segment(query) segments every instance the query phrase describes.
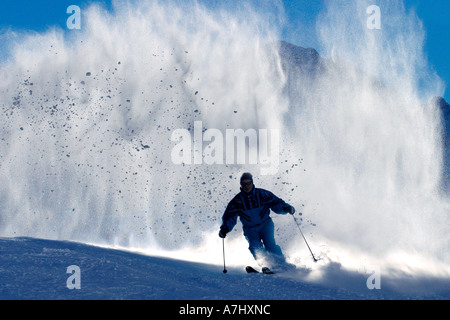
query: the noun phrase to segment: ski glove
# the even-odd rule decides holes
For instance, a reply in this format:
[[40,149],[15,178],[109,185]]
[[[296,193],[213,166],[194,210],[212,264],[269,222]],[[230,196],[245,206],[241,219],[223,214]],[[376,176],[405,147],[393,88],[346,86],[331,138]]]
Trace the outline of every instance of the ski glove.
[[225,238],[227,233],[228,233],[229,229],[228,231],[228,227],[225,226],[221,226],[219,233],[219,237],[221,238]]
[[295,208],[293,206],[287,205],[286,204],[283,209],[285,212],[293,215],[295,212]]

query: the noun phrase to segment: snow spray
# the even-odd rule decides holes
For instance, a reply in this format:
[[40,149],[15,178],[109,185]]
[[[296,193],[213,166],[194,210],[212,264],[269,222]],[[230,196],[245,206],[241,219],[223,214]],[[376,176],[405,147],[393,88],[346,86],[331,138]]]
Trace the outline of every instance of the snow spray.
[[[429,70],[423,51],[424,30],[414,12],[407,12],[399,1],[380,1],[381,22],[368,27],[368,2],[330,2],[317,21],[317,48],[304,51],[306,55],[285,54],[286,43],[280,41],[284,20],[283,8],[276,2],[265,1],[256,8],[247,3],[209,8],[195,1],[117,2],[108,10],[94,4],[82,11],[83,22],[78,30],[62,30],[55,28],[43,33],[2,33],[2,41],[9,49],[0,66],[0,131],[0,235],[76,240],[84,242],[190,253],[204,249],[203,260],[212,264],[210,252],[220,264],[220,239],[216,236],[226,204],[239,190],[239,176],[244,171],[259,172],[259,164],[238,162],[209,164],[174,163],[171,155],[176,143],[172,139],[173,132],[184,129],[193,134],[195,121],[201,121],[203,130],[213,129],[225,136],[226,130],[276,130],[279,135],[278,169],[270,175],[255,176],[255,186],[270,190],[303,212],[303,229],[321,257],[347,265],[354,265],[366,259],[375,264],[397,268],[422,268],[429,272],[449,275],[449,198],[439,190],[442,174],[442,147],[440,139],[440,121],[436,108],[428,102],[432,96],[443,94],[441,80]],[[292,261],[305,261],[310,253],[298,249],[298,231],[290,219],[273,215],[277,240]],[[227,238],[227,263],[231,265],[251,256],[238,226]]]

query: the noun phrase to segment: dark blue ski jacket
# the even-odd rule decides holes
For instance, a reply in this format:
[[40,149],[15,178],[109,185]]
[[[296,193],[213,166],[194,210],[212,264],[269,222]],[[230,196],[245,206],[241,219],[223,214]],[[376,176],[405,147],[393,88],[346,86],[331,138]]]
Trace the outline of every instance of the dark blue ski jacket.
[[242,223],[244,228],[252,228],[261,225],[270,219],[270,210],[272,210],[278,214],[286,214],[285,209],[288,204],[284,201],[265,189],[253,188],[252,192],[248,194],[242,191],[233,198],[229,203],[222,218],[222,228],[226,227],[227,232],[229,232],[233,229],[237,222],[237,217],[239,217]]

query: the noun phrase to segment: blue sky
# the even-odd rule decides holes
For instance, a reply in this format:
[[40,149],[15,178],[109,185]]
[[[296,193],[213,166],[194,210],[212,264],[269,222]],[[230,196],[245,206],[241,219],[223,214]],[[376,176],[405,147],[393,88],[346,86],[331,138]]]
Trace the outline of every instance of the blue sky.
[[[44,31],[55,25],[66,29],[66,21],[69,15],[65,13],[69,5],[77,5],[83,8],[93,2],[102,2],[105,6],[110,7],[111,0],[1,0],[0,5],[0,28],[11,28],[15,30],[25,30]],[[431,66],[445,82],[448,87],[450,87],[450,20],[448,16],[450,9],[450,0],[404,0],[407,9],[414,8],[424,25],[427,35],[425,46],[425,51]],[[314,32],[314,20],[323,8],[326,1],[344,1],[342,0],[283,0],[288,20],[286,30],[289,34],[285,39],[295,44],[307,47],[315,47]],[[311,27],[310,31],[302,29],[302,37],[295,38],[296,21],[306,21]],[[445,98],[450,102],[450,88],[447,87]],[[202,2],[215,3],[222,3],[218,0],[201,0]],[[295,39],[302,39],[302,43],[298,43]],[[376,0],[373,0],[374,4],[378,4]]]

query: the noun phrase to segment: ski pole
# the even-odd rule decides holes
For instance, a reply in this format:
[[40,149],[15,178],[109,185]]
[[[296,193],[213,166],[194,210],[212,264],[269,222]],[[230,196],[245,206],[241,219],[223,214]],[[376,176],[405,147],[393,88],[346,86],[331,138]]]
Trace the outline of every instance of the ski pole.
[[227,270],[225,264],[225,249],[224,242],[224,238],[222,238],[223,242],[222,240],[223,244],[223,260],[224,266],[223,273],[227,273]]
[[319,261],[315,258],[315,257],[305,237],[296,218],[293,214],[292,217],[293,217],[296,224],[304,240],[311,254],[314,261],[315,262]]

